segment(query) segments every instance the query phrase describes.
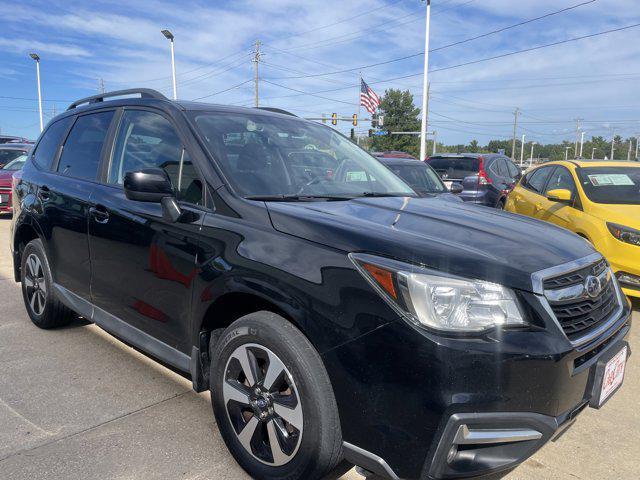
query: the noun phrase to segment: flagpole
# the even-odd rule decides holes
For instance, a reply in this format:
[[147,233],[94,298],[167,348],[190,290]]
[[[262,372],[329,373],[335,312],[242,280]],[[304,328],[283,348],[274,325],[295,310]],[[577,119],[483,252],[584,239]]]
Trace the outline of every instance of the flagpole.
[[[359,77],[360,81],[358,85],[357,97],[358,109],[358,119],[360,119],[361,115],[361,106],[360,95],[362,83],[362,79],[361,70],[359,73]],[[355,133],[357,141],[357,144],[360,145],[360,138],[356,131]]]
[[422,103],[422,110],[421,112],[422,116],[420,142],[420,160],[423,161],[426,159],[426,146],[427,124],[428,88],[429,47],[430,27],[430,0],[426,0],[427,5],[426,8],[425,43],[424,56],[423,92]]

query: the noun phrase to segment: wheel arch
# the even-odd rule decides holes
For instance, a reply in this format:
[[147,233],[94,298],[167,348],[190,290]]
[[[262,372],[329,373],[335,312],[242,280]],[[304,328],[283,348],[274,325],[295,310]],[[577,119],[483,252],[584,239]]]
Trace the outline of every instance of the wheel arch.
[[[294,325],[307,337],[301,325],[300,314],[288,303],[284,301],[276,303],[272,300],[273,296],[269,297],[255,291],[245,290],[236,290],[225,292],[209,304],[203,315],[196,319],[194,331],[194,337],[191,355],[191,375],[194,389],[199,392],[209,388],[210,346],[210,339],[217,339],[222,333],[227,328],[237,319],[254,312],[267,311],[280,316]],[[275,298],[285,299],[281,296]]]
[[[20,282],[21,278],[21,258],[24,248],[28,243],[37,238],[44,239],[44,236],[38,224],[27,216],[25,219],[16,226],[12,246],[13,256],[14,278],[16,282]],[[46,245],[44,245],[46,252]]]

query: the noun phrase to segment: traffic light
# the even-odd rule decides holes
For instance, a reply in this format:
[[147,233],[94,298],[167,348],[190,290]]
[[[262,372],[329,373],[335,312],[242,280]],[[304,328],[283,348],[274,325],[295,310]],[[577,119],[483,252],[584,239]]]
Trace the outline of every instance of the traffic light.
[[356,129],[352,128],[350,130],[350,137],[351,139],[355,139],[355,130]]
[[352,122],[353,126],[357,126],[358,121],[357,114],[353,114],[353,118]]
[[376,113],[372,114],[371,124],[372,128],[377,128],[378,126],[378,114],[374,114]]
[[332,113],[331,118],[332,119],[331,121],[332,125],[337,125],[338,121],[338,118],[337,113]]

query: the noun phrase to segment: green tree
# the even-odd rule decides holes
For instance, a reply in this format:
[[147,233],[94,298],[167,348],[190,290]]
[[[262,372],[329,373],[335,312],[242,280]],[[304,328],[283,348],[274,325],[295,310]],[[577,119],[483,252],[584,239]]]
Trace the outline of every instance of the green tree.
[[475,139],[471,141],[468,147],[468,151],[472,153],[476,153],[480,152],[480,149],[479,142]]
[[[384,115],[384,129],[391,131],[420,131],[420,121],[419,119],[420,109],[415,106],[413,100],[413,96],[408,90],[404,91],[393,89],[388,89],[385,93],[381,100],[380,109],[382,115]],[[377,136],[373,138],[372,149],[376,151],[395,150],[406,152],[418,157],[419,153],[419,137],[410,135],[391,135],[389,136]]]

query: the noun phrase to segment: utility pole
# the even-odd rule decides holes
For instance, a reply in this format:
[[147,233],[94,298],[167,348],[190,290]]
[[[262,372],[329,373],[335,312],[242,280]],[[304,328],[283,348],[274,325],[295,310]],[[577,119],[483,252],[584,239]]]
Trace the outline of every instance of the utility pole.
[[426,10],[425,33],[424,61],[423,84],[422,114],[420,144],[420,160],[423,161],[426,159],[426,147],[427,125],[428,120],[427,116],[428,100],[428,85],[429,51],[430,29],[431,0],[426,0]]
[[104,81],[101,77],[99,80],[99,93],[104,94],[105,92],[105,88]]
[[520,167],[524,166],[523,165],[524,155],[524,151],[525,141],[526,135],[524,134],[522,135],[521,148],[520,163]]
[[568,152],[571,147],[570,146],[566,146],[568,147],[565,147],[565,161],[569,160],[568,159]]
[[636,139],[636,140],[635,159],[638,160],[639,158],[639,148],[640,134],[637,134]]
[[576,158],[578,155],[578,145],[580,132],[581,122],[584,120],[581,118],[578,118],[574,119],[576,123],[576,136],[574,153]]
[[434,129],[433,134],[433,143],[432,152],[432,156],[434,156],[436,155],[437,141],[437,133]]
[[255,107],[259,107],[259,65],[261,53],[260,52],[260,41],[256,39],[255,44],[254,57],[252,61],[254,62],[254,72],[255,94]]
[[582,158],[583,154],[584,141],[585,133],[587,132],[583,131],[581,133],[580,149],[580,153],[579,158]]
[[514,114],[514,126],[513,135],[512,148],[512,152],[511,159],[515,161],[516,138],[517,132],[518,117],[520,112],[519,113],[519,108],[516,108]]
[[629,161],[631,160],[632,146],[633,143],[631,138],[629,138],[629,148],[628,150],[627,161]]

